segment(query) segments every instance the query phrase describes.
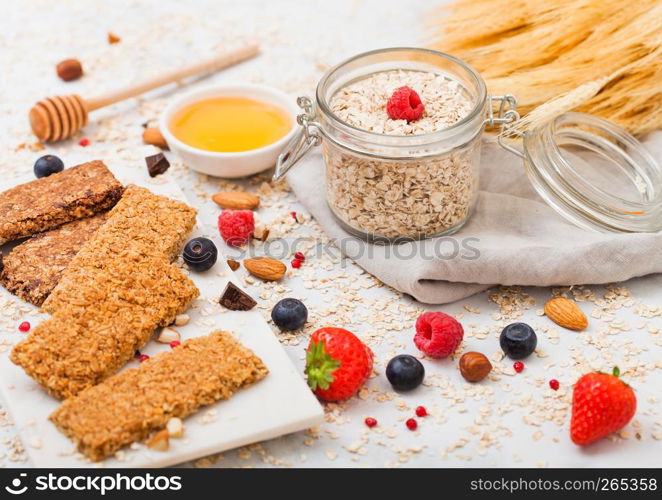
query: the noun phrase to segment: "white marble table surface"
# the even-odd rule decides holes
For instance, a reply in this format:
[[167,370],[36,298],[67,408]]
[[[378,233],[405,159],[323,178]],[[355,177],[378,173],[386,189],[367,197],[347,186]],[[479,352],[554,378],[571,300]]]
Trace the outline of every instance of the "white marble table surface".
[[[614,294],[602,286],[588,287],[599,299],[604,297],[613,310],[581,334],[551,329],[540,336],[545,356],[528,359],[526,372],[516,377],[506,373],[480,390],[468,387],[458,374],[455,361],[424,361],[430,384],[410,394],[392,394],[383,374],[386,362],[397,352],[417,353],[411,341],[414,320],[420,306],[385,287],[376,287],[351,261],[312,257],[277,290],[248,284],[267,312],[269,304],[287,294],[304,299],[311,309],[311,323],[303,334],[281,338],[290,357],[301,367],[308,334],[321,325],[345,326],[368,340],[378,359],[377,372],[360,398],[328,407],[327,422],[320,428],[197,461],[194,465],[227,467],[240,466],[411,466],[434,467],[483,466],[660,466],[662,427],[659,394],[662,376],[661,316],[662,276],[656,275],[625,282],[632,298],[623,289]],[[0,21],[0,59],[3,70],[3,98],[0,102],[0,173],[2,177],[29,172],[40,153],[18,145],[34,143],[27,126],[27,111],[33,102],[45,95],[73,93],[90,96],[204,57],[246,39],[258,39],[264,51],[259,58],[195,84],[225,81],[255,81],[279,87],[295,95],[310,94],[325,68],[363,50],[390,46],[423,44],[431,34],[423,27],[435,3],[423,0],[245,1],[210,0],[88,1],[57,2],[37,0],[26,2],[6,2]],[[616,362],[633,374],[640,405],[635,421],[617,438],[582,451],[568,441],[570,386],[583,368],[605,369]],[[84,155],[144,169],[143,158],[150,150],[140,140],[142,122],[154,121],[176,87],[98,112],[84,134],[92,143],[84,150],[73,140],[49,150],[65,159]],[[497,317],[499,309],[484,292],[460,303],[430,308],[460,315],[467,331],[466,350],[481,350],[490,357],[499,351],[495,331],[509,320]],[[208,197],[224,185],[217,180],[201,177],[175,162],[172,171],[192,203],[201,209],[201,219],[211,226],[218,210]],[[26,466],[14,429],[4,413],[0,419],[0,464],[9,467]],[[54,64],[68,56],[82,59],[87,75],[79,81],[65,85],[54,76]],[[259,210],[264,221],[285,221],[290,210],[305,213],[289,193]],[[540,328],[552,325],[538,313],[551,293],[549,289],[525,289],[537,302],[523,314],[522,319]],[[431,414],[413,434],[403,424],[417,405],[425,405]],[[308,220],[290,236],[314,234],[314,224]],[[377,418],[381,426],[369,432],[362,420],[368,415]],[[580,304],[585,311],[598,316],[603,308],[587,301]],[[561,390],[553,395],[546,386],[549,378],[561,380]],[[118,45],[109,45],[105,38],[109,30],[123,38]],[[544,413],[554,413],[563,424],[545,420]],[[254,191],[261,180],[239,182]],[[622,325],[621,331],[606,333],[609,325]]]

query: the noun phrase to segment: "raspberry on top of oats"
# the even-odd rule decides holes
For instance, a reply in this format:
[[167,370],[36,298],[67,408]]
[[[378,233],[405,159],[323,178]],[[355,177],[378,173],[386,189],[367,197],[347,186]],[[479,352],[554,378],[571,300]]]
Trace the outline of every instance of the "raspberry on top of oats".
[[[354,127],[375,133],[391,135],[414,135],[431,133],[450,127],[468,115],[473,107],[473,101],[469,93],[459,82],[444,75],[430,71],[402,70],[393,70],[375,73],[341,88],[331,98],[330,105],[332,112],[342,121]],[[416,89],[415,94],[424,106],[417,118],[410,120],[406,117],[394,119],[389,112],[385,113],[385,104],[403,88]],[[415,97],[411,108],[417,109]]]
[[387,103],[386,108],[389,117],[394,120],[406,120],[408,123],[420,119],[424,113],[425,109],[420,97],[414,90],[407,86],[404,86],[399,88],[392,94]]

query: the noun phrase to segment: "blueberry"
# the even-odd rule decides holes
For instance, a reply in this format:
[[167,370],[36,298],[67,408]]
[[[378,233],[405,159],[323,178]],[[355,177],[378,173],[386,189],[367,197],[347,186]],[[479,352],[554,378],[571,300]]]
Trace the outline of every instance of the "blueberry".
[[61,172],[64,168],[64,164],[61,159],[56,156],[52,155],[46,155],[41,157],[35,162],[34,167],[34,173],[37,178],[47,177],[55,173]]
[[528,325],[524,323],[513,323],[504,328],[500,336],[500,345],[505,354],[512,359],[521,359],[526,357],[533,353],[537,345],[537,337],[533,329]]
[[413,356],[409,355],[398,355],[390,360],[386,368],[386,376],[395,390],[406,391],[414,389],[420,385],[424,379],[425,371],[421,362]]
[[198,237],[189,241],[184,248],[183,255],[183,259],[191,269],[202,272],[207,270],[213,266],[216,262],[218,253],[217,248],[211,240],[203,237]]
[[275,324],[282,330],[298,330],[306,323],[308,316],[308,311],[305,305],[299,300],[292,298],[286,298],[279,301],[274,307],[271,313],[271,317]]

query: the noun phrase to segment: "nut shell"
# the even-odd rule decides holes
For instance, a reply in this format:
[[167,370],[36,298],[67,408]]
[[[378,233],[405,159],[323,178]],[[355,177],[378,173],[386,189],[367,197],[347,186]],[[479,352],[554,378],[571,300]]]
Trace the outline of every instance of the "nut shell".
[[83,71],[82,66],[79,60],[75,59],[66,59],[57,64],[56,68],[57,74],[63,81],[71,81],[75,80],[79,78],[83,75]]
[[257,257],[243,260],[244,266],[250,274],[261,279],[271,281],[279,280],[281,278],[285,275],[287,268],[285,264],[275,259],[267,257]]
[[586,316],[576,303],[564,297],[557,297],[548,301],[544,307],[544,311],[547,316],[558,325],[568,329],[580,331],[588,327],[588,321]]
[[465,380],[472,382],[479,382],[489,375],[492,369],[492,365],[486,356],[481,353],[472,351],[464,354],[461,358],[459,364],[460,371]]
[[212,200],[224,209],[247,210],[252,210],[258,207],[260,201],[258,197],[250,193],[239,191],[227,191],[215,194],[212,196]]

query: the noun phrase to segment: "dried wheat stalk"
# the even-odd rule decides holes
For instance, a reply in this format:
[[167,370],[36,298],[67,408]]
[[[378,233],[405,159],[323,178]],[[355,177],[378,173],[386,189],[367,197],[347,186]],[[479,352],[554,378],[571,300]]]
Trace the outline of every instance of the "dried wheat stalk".
[[521,113],[530,113],[517,124],[520,131],[536,126],[564,112],[572,109],[597,115],[614,122],[638,135],[662,127],[662,2],[658,0],[549,0],[542,2],[535,0],[459,0],[441,11],[441,29],[432,43],[435,48],[455,55],[471,63],[486,79],[490,92],[494,94],[512,93],[518,97]]

